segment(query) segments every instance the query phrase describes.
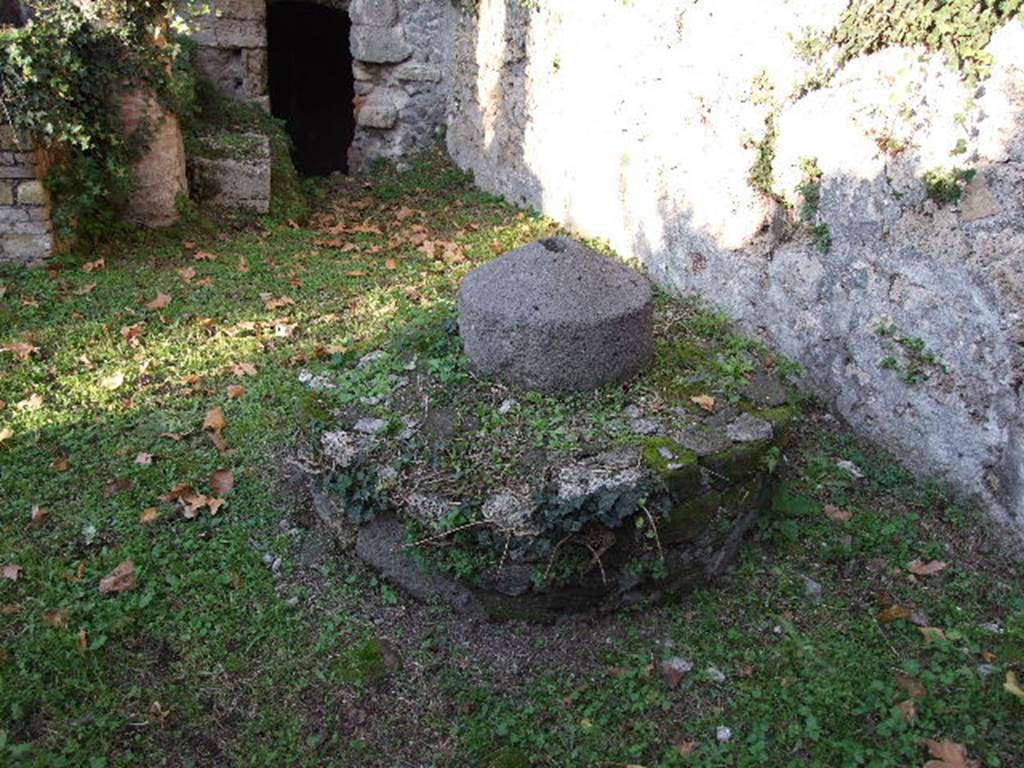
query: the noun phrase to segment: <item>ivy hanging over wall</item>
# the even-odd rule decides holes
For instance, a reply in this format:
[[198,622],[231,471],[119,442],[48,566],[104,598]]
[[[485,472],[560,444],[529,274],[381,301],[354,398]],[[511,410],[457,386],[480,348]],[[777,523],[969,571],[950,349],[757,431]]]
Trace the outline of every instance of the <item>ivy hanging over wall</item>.
[[117,97],[127,89],[145,85],[173,112],[189,112],[193,89],[182,68],[175,66],[182,48],[169,37],[178,25],[174,0],[46,0],[34,3],[36,15],[25,27],[0,29],[0,119],[29,134],[33,143],[50,151],[56,161],[46,181],[54,197],[54,221],[60,235],[90,239],[106,236],[115,224],[116,203],[130,192],[129,162],[146,146],[145,130],[126,138],[119,122]]
[[875,52],[889,46],[909,46],[922,45],[930,50],[944,53],[954,67],[960,70],[967,79],[974,80],[985,76],[991,58],[984,50],[995,31],[1022,11],[1024,0],[853,0],[843,15],[832,36],[832,41],[839,49],[839,65],[859,56]]

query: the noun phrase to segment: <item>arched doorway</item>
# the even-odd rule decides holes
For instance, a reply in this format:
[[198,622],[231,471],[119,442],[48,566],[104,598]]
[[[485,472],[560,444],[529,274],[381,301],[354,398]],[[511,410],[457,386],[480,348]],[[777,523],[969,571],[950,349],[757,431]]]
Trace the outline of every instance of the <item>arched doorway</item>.
[[293,159],[298,170],[305,175],[325,175],[335,171],[347,172],[347,153],[352,141],[355,127],[353,113],[354,84],[349,43],[350,19],[344,11],[307,2],[279,2],[269,6],[267,19],[270,102],[273,116],[284,119],[294,145]]

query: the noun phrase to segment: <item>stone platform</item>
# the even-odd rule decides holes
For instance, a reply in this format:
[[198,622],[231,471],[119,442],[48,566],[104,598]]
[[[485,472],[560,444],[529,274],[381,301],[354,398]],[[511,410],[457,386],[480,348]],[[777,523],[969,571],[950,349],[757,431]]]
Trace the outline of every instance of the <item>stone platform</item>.
[[440,599],[473,616],[546,620],[565,612],[613,609],[684,592],[721,574],[731,564],[743,539],[770,502],[785,432],[797,412],[775,371],[777,363],[768,352],[731,334],[718,318],[694,306],[663,300],[654,312],[652,365],[628,382],[583,393],[541,394],[480,379],[464,355],[453,317],[446,313],[401,333],[387,346],[348,361],[336,378],[317,377],[320,396],[338,405],[331,415],[311,414],[320,427],[310,442],[310,485],[318,516],[361,558],[420,599]]

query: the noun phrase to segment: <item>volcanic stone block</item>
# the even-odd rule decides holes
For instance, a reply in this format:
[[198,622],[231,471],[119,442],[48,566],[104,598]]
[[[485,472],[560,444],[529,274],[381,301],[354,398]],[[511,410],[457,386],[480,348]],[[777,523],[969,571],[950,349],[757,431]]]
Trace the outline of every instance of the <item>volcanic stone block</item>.
[[568,238],[547,238],[508,253],[468,274],[459,290],[459,328],[465,352],[478,372],[522,387],[545,392],[583,391],[626,380],[642,370],[652,360],[652,295],[649,281],[641,274]]
[[244,133],[210,137],[198,143],[195,156],[189,159],[189,168],[192,185],[203,206],[214,211],[230,213],[266,213],[270,210],[271,187],[271,156],[268,137],[260,134]]

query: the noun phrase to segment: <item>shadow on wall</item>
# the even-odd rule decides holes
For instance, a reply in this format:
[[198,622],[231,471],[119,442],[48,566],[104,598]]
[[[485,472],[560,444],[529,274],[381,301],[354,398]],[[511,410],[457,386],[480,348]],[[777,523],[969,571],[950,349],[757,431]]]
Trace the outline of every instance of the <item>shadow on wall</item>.
[[[939,58],[894,48],[850,62],[828,86],[794,100],[757,98],[758,69],[787,82],[777,88],[786,94],[802,74],[791,65],[794,34],[819,11],[814,3],[796,3],[785,10],[738,6],[734,25],[704,3],[689,4],[673,25],[663,9],[594,9],[557,1],[531,13],[516,0],[481,0],[478,19],[464,15],[458,43],[449,148],[458,165],[473,170],[480,186],[552,216],[643,261],[656,281],[678,293],[697,293],[738,319],[745,329],[804,365],[806,388],[830,402],[855,428],[900,455],[913,470],[944,479],[1024,537],[1024,421],[1019,390],[1024,374],[1024,25],[1002,31],[992,42],[997,68],[979,89],[969,88]],[[765,144],[769,114],[773,125],[765,195],[752,189],[748,178]],[[938,168],[951,177],[954,199],[932,200],[923,176]],[[791,18],[793,30],[771,30],[766,17]],[[943,185],[932,183],[931,197],[943,198]]]

